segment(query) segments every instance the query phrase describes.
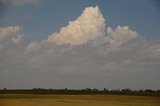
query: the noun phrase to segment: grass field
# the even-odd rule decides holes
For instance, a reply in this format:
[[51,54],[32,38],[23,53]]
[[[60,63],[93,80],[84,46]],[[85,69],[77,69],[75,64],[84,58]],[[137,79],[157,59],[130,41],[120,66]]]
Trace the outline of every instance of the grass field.
[[24,94],[0,94],[0,106],[160,106],[160,97],[144,96],[136,96],[118,95],[50,95]]

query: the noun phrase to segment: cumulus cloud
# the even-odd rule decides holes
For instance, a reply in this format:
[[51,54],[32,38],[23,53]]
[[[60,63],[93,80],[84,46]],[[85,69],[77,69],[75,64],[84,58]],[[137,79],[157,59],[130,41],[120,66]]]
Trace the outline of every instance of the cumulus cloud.
[[116,26],[118,27],[114,30],[110,27],[107,28],[107,36],[108,34],[107,41],[108,45],[106,49],[109,51],[115,51],[113,52],[118,51],[121,49],[121,45],[126,44],[124,43],[130,42],[130,41],[138,38],[139,36],[139,34],[137,32],[130,29],[129,30],[129,26]]
[[12,4],[18,6],[20,6],[26,4],[31,4],[40,5],[42,2],[42,0],[0,0],[0,4],[5,5]]
[[97,38],[101,37],[105,35],[105,20],[102,15],[98,7],[98,6],[94,7],[89,7],[85,8],[85,9],[81,15],[74,21],[70,21],[68,26],[64,27],[61,28],[59,33],[54,33],[49,36],[48,41],[51,42],[56,42],[56,44],[65,44],[76,45],[83,44],[90,40],[93,40]]
[[[63,27],[61,28],[59,32],[60,33],[54,33],[50,35],[49,36],[48,40],[49,42],[53,42],[57,44],[63,44],[78,45],[86,43],[88,41],[93,41],[100,38],[105,39],[107,43],[110,43],[110,46],[115,47],[119,46],[129,41],[130,40],[135,38],[139,36],[137,32],[130,29],[129,30],[129,26],[119,26],[114,30],[110,27],[107,28],[107,30],[106,32],[105,25],[105,20],[98,7],[98,6],[94,7],[87,7],[83,12],[75,21],[70,21],[68,25],[69,26]],[[109,35],[106,37],[104,36]]]
[[119,26],[114,30],[110,27],[106,28],[108,29],[106,30],[105,20],[103,17],[103,16],[100,11],[98,6],[94,7],[87,7],[78,18],[74,21],[70,21],[68,25],[66,27],[62,27],[58,33],[54,33],[48,36],[48,39],[40,41],[41,42],[34,42],[28,45],[27,50],[32,49],[36,49],[40,47],[39,45],[43,45],[44,43],[45,42],[50,44],[65,45],[75,46],[82,45],[88,42],[89,41],[93,43],[93,42],[97,44],[107,43],[110,49],[118,49],[120,45],[124,44],[133,39],[134,39],[139,36],[137,32],[130,29],[129,30],[129,26]]
[[137,37],[138,37],[138,33],[135,31],[130,30],[129,27],[130,26],[125,26],[123,27],[119,26],[114,30],[110,27],[107,28],[107,31],[108,35],[111,39],[110,38],[110,43],[116,45],[122,45],[124,43],[128,42],[128,41]]
[[0,27],[0,49],[1,49],[9,45],[12,45],[20,43],[21,40],[23,35],[22,32],[22,28],[18,26],[11,26],[7,27]]

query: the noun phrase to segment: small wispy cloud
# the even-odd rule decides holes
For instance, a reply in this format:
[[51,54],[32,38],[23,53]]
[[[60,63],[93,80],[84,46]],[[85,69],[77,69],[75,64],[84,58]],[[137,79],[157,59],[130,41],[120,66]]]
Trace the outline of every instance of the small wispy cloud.
[[27,4],[41,5],[41,4],[43,0],[0,0],[0,4],[3,5],[10,5],[11,4],[17,6],[21,6]]
[[29,14],[24,14],[21,18],[21,20],[25,20],[23,21],[30,20],[31,19],[31,15]]

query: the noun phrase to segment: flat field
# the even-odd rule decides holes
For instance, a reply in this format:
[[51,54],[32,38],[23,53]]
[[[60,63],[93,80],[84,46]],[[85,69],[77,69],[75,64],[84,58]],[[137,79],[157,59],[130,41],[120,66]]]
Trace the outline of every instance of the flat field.
[[42,95],[38,94],[0,94],[0,106],[160,106],[160,97],[144,96],[137,96],[119,95],[55,95],[49,94],[51,95],[46,94]]

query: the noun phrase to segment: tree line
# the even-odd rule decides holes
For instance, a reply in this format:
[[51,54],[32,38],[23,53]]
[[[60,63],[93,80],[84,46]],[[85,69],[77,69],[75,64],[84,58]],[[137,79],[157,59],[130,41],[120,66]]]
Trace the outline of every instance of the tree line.
[[128,89],[130,88],[118,89],[109,89],[105,88],[101,89],[92,88],[76,89],[70,89],[66,88],[62,89],[53,89],[51,88],[47,89],[41,88],[25,89],[9,89],[5,88],[0,90],[0,94],[67,94],[74,95],[78,94],[83,95],[88,94],[105,95],[137,95],[144,96],[142,95],[147,96],[160,96],[160,90],[144,89],[134,90]]

